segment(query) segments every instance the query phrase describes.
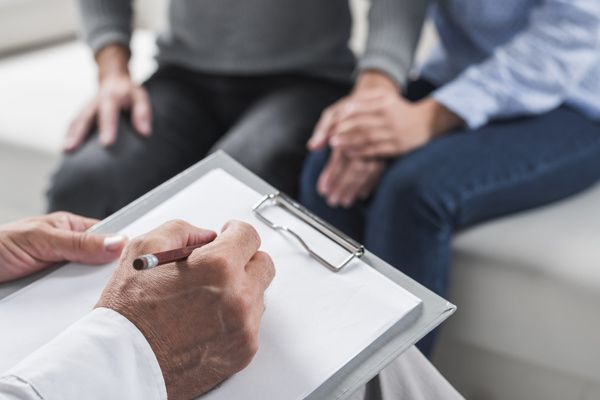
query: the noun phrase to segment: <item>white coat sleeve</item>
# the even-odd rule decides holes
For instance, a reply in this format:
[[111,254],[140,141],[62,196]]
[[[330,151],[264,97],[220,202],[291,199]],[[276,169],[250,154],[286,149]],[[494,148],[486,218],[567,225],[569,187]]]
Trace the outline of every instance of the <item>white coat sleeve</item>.
[[148,342],[134,324],[115,311],[103,307],[94,310],[66,330],[46,345],[36,351],[0,377],[0,399],[39,400],[103,399],[162,400],[167,399],[167,392],[159,364]]

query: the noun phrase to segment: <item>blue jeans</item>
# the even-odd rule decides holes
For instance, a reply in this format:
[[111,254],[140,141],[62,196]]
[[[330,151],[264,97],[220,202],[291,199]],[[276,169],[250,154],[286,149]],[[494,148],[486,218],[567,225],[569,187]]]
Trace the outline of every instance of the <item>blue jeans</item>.
[[[370,198],[347,209],[329,207],[315,189],[317,180],[329,156],[329,151],[312,153],[305,162],[301,180],[300,201],[319,216],[364,244],[366,248],[438,294],[446,295],[450,257],[450,244],[453,233],[478,223],[562,199],[589,187],[600,178],[600,124],[566,107],[560,107],[545,114],[493,122],[475,131],[459,130],[433,141],[424,147],[392,160]],[[423,80],[410,84],[406,96],[414,100],[425,96],[434,88]],[[418,346],[427,354],[433,341],[431,335]]]

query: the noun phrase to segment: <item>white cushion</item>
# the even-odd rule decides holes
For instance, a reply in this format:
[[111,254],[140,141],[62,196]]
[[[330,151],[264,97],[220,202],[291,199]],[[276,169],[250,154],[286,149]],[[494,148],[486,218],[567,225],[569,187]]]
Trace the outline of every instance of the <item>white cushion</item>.
[[[549,206],[507,217],[481,225],[458,235],[453,245],[450,298],[458,305],[458,311],[444,326],[440,342],[447,346],[452,343],[461,348],[463,353],[456,353],[449,349],[440,349],[436,362],[453,383],[465,393],[492,393],[494,389],[486,387],[485,379],[473,379],[473,374],[510,374],[507,360],[514,360],[515,369],[527,364],[530,374],[515,374],[507,382],[515,391],[517,386],[528,389],[529,393],[518,398],[541,398],[530,396],[539,391],[534,382],[547,381],[548,390],[543,393],[552,393],[551,386],[561,381],[547,377],[558,376],[583,390],[600,391],[600,235],[600,184],[581,194]],[[503,367],[489,365],[489,354],[504,362]],[[564,395],[557,387],[554,395],[545,399],[562,399]],[[482,365],[462,364],[463,360],[479,360]],[[491,376],[486,382],[497,382]],[[461,376],[470,378],[461,382]],[[534,376],[544,377],[535,381]]]
[[540,274],[549,279],[558,280],[577,289],[600,293],[600,186],[578,196],[541,208],[509,217],[483,225],[459,235],[454,244],[455,252],[504,264],[513,268],[523,269],[522,273]]

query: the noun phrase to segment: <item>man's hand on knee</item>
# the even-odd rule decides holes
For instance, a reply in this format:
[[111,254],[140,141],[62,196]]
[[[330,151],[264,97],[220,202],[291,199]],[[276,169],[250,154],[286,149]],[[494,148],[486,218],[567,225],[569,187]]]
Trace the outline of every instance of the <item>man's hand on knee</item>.
[[70,125],[64,145],[64,150],[68,152],[73,151],[79,147],[90,133],[93,127],[97,124],[100,142],[105,146],[111,146],[116,141],[119,118],[122,111],[127,110],[131,111],[131,122],[135,130],[142,136],[149,136],[151,132],[152,120],[150,99],[146,90],[131,79],[127,66],[129,57],[129,51],[121,45],[112,44],[105,47],[97,53],[96,58],[100,72],[99,89],[96,97],[83,108]]
[[[226,224],[220,234],[200,229],[181,221],[175,221],[166,224],[144,236],[132,241],[125,250],[119,265],[96,307],[107,307],[119,312],[137,326],[147,339],[156,355],[164,377],[169,397],[175,399],[192,398],[206,392],[249,364],[257,351],[259,326],[264,309],[264,293],[274,276],[275,271],[270,256],[259,251],[260,239],[257,233],[250,225],[236,221]],[[194,251],[186,261],[163,265],[149,270],[135,271],[131,263],[139,255],[203,243],[209,243]]]

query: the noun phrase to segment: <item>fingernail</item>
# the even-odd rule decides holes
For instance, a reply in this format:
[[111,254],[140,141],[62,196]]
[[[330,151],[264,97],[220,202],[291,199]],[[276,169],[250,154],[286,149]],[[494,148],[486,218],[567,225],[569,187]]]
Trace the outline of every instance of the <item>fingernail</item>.
[[332,147],[336,147],[340,145],[340,141],[339,137],[335,136],[330,140],[330,144]]
[[105,238],[103,242],[104,250],[108,252],[113,252],[120,249],[127,238],[123,235],[111,235],[106,237]]

